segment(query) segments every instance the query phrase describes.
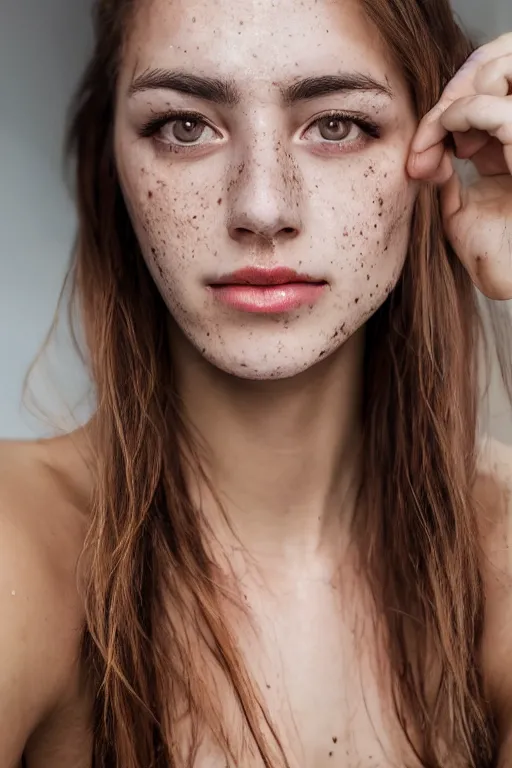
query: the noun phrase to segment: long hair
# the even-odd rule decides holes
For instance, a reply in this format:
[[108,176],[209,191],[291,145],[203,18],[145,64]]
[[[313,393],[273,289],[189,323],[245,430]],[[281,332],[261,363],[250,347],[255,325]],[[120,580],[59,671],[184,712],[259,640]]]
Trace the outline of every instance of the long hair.
[[[243,721],[245,743],[267,768],[289,764],[222,614],[220,589],[205,534],[207,524],[190,499],[186,478],[191,463],[202,472],[175,387],[168,331],[168,311],[144,263],[120,190],[113,149],[115,91],[124,39],[134,8],[134,0],[99,0],[94,11],[96,46],[72,108],[68,150],[75,161],[79,230],[69,278],[81,310],[88,360],[96,389],[94,493],[82,567],[86,622],[82,657],[95,687],[94,750],[96,768],[180,768],[191,765],[205,723],[224,751],[241,764],[219,702],[208,692],[207,668],[214,668],[227,682]],[[478,664],[484,611],[479,542],[473,489],[476,473],[478,384],[477,367],[481,320],[474,287],[444,236],[437,190],[425,184],[416,202],[407,259],[398,285],[367,325],[364,379],[364,481],[354,522],[354,539],[384,640],[396,716],[424,768],[445,768],[449,764],[480,768],[493,765],[496,733]],[[360,0],[405,76],[418,117],[435,105],[444,87],[472,50],[454,19],[447,0]],[[188,722],[189,747],[183,747],[177,722]]]

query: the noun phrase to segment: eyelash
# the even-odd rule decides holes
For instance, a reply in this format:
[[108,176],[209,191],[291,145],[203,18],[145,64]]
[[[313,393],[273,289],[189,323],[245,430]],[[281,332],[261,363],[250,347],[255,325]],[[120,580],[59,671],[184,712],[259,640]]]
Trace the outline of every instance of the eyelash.
[[[155,138],[157,132],[170,123],[189,120],[200,123],[214,130],[200,113],[179,110],[177,111],[170,111],[162,115],[153,118],[143,125],[140,131],[140,136],[144,138]],[[306,129],[305,133],[321,121],[332,119],[337,120],[355,125],[363,131],[370,138],[377,139],[381,138],[381,130],[379,126],[363,114],[355,113],[346,113],[341,111],[333,110],[326,113],[312,121]],[[192,151],[198,148],[201,144],[170,144],[166,142],[160,142],[171,147],[174,152],[183,152]],[[325,140],[325,144],[335,146],[341,144],[345,139],[336,142]]]

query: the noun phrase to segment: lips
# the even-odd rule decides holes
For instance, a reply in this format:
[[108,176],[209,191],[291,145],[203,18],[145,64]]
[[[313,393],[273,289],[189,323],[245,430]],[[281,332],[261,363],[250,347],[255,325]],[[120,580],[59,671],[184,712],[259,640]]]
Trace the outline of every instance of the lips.
[[235,285],[270,286],[303,283],[323,284],[325,281],[315,279],[308,275],[300,274],[291,269],[283,267],[272,268],[272,269],[253,267],[248,267],[220,277],[210,284],[214,286]]
[[219,302],[236,311],[261,314],[283,314],[304,306],[312,307],[321,296],[328,284],[324,281],[315,279],[308,275],[300,274],[293,270],[281,267],[271,269],[252,267],[248,267],[220,277],[208,285],[209,289]]

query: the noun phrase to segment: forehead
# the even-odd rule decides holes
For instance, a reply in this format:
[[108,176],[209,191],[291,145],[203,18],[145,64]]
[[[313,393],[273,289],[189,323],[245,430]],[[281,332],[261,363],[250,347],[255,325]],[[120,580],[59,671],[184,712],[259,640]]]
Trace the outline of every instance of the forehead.
[[302,74],[323,74],[336,68],[367,72],[396,82],[402,79],[377,31],[365,16],[358,0],[145,0],[132,21],[125,51],[124,68],[137,75],[147,67],[156,67],[179,63],[195,70],[235,76],[239,81],[253,82],[296,77]]

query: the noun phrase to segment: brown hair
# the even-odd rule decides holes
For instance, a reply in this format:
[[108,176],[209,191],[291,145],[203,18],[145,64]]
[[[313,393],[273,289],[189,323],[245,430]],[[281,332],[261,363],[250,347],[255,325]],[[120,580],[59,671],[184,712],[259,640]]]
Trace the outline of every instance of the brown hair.
[[[124,35],[133,10],[134,0],[100,0],[95,7],[96,47],[73,106],[68,148],[76,159],[79,233],[70,276],[74,295],[80,303],[90,364],[97,392],[96,486],[84,561],[86,618],[83,656],[95,687],[95,763],[98,768],[164,768],[192,765],[194,749],[184,750],[178,738],[177,720],[188,713],[190,744],[197,744],[203,722],[207,724],[226,753],[236,751],[219,707],[208,692],[194,649],[204,646],[209,662],[228,680],[246,726],[246,743],[260,755],[266,767],[288,763],[223,618],[213,562],[205,542],[206,523],[189,498],[186,481],[187,462],[195,462],[195,451],[174,388],[166,309],[141,256],[120,189],[113,153],[113,129],[116,83]],[[368,323],[365,366],[364,431],[364,481],[353,531],[385,640],[396,711],[405,733],[425,768],[445,767],[447,752],[454,764],[482,768],[493,763],[495,747],[494,725],[480,677],[478,659],[483,619],[483,597],[473,487],[476,473],[479,313],[474,287],[443,235],[438,194],[426,185],[417,199],[407,261],[396,289]],[[447,0],[360,0],[406,76],[418,116],[433,106],[448,81],[472,50],[454,19]]]

